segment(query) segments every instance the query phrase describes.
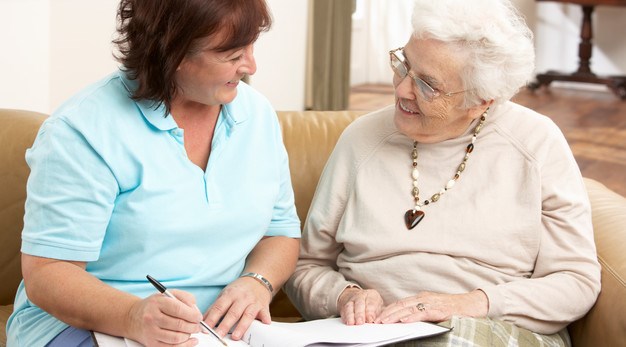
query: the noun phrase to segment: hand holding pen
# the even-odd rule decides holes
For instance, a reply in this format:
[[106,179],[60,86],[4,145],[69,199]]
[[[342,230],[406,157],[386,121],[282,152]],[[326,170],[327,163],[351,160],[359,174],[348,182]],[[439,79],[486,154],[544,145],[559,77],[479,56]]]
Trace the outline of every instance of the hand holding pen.
[[[165,286],[155,279],[149,275],[145,276],[153,286],[160,292],[166,296],[172,299],[178,300]],[[224,346],[228,346],[226,342],[210,327],[200,318],[199,324],[207,331],[220,341]]]

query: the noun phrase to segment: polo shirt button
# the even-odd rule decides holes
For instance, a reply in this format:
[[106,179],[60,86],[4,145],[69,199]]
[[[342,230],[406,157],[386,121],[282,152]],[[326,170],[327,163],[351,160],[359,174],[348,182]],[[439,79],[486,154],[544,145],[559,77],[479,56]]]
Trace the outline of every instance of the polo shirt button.
[[178,137],[182,136],[183,133],[181,129],[173,129],[172,131],[171,129],[171,134],[174,136]]

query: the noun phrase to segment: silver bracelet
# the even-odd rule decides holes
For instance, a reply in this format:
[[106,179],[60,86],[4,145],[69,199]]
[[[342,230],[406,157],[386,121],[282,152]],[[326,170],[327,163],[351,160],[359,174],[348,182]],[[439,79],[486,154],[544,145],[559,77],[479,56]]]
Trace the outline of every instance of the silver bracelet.
[[255,279],[265,286],[267,288],[271,295],[273,295],[273,287],[271,283],[263,276],[257,273],[248,272],[241,275],[239,276],[242,277],[251,277]]

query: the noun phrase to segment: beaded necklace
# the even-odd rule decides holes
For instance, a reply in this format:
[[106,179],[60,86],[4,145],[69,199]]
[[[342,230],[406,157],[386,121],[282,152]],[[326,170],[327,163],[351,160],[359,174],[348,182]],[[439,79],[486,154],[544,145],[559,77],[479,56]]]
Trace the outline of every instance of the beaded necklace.
[[413,162],[412,165],[412,172],[413,186],[412,193],[415,203],[414,208],[407,211],[404,216],[404,220],[406,225],[409,230],[413,229],[425,216],[425,212],[421,210],[422,207],[438,201],[442,195],[453,187],[460,177],[461,173],[465,170],[467,161],[474,148],[474,144],[486,118],[487,111],[485,111],[480,118],[479,124],[474,128],[474,132],[470,144],[467,145],[466,149],[466,153],[455,174],[446,184],[441,190],[422,202],[420,202],[418,184],[417,180],[419,176],[419,171],[417,168],[417,163],[418,155],[417,146],[418,142],[414,141],[411,154]]

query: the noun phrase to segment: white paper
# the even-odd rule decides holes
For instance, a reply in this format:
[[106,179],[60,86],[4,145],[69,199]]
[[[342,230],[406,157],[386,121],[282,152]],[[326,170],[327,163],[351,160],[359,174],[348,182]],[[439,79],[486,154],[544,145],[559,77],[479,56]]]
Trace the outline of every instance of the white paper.
[[378,346],[396,341],[400,341],[435,335],[449,331],[450,329],[433,324],[421,322],[392,324],[368,324],[348,326],[341,322],[340,318],[333,318],[297,323],[290,323],[272,322],[269,326],[255,320],[244,336],[243,340],[253,347],[295,347],[299,346],[306,347],[329,346]]
[[[350,326],[345,325],[339,318],[334,318],[296,323],[289,323],[273,322],[267,325],[255,320],[244,335],[241,341],[233,341],[228,336],[224,339],[229,346],[238,347],[292,347],[357,346],[361,347],[378,346],[394,342],[407,340],[436,335],[447,332],[448,328],[425,322],[389,324],[369,324]],[[99,333],[94,333],[98,343],[99,347],[142,347],[142,345],[134,341]],[[200,333],[192,335],[200,340],[199,347],[216,347],[223,346],[216,338],[209,334]]]

